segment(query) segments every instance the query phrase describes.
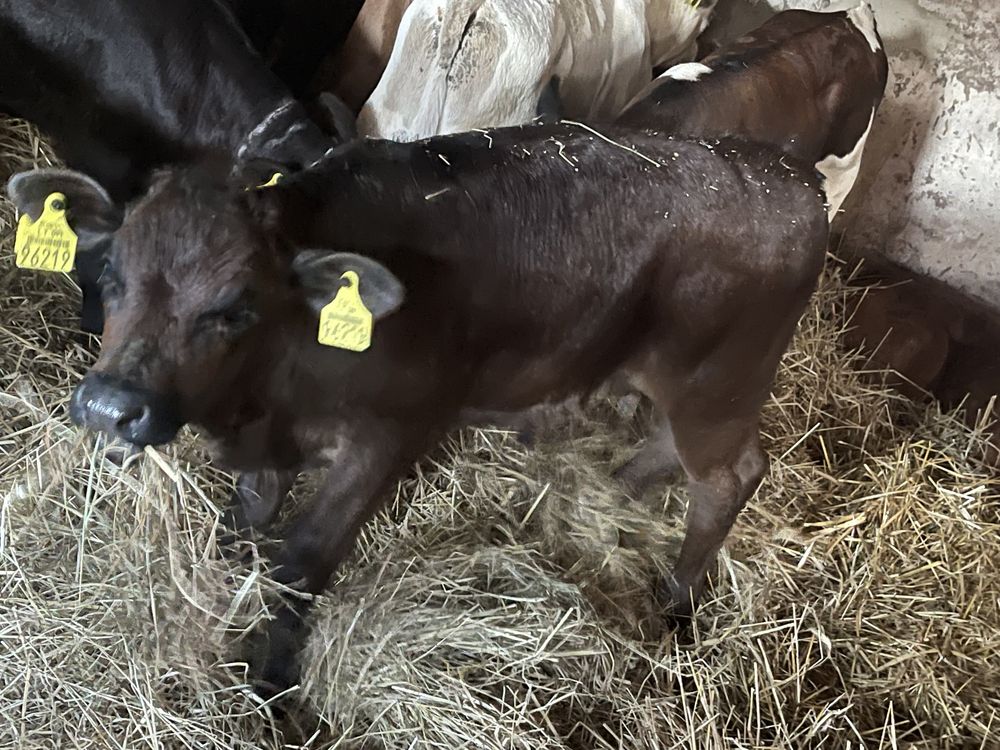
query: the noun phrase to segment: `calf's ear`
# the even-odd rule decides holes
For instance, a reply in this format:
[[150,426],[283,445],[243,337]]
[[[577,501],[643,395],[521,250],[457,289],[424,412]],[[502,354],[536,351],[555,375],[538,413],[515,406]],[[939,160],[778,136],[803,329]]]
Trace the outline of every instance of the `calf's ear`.
[[312,310],[318,313],[335,298],[340,288],[345,285],[342,275],[347,271],[354,271],[359,277],[359,291],[362,301],[375,320],[388,316],[401,306],[405,298],[405,289],[402,283],[386,268],[375,260],[356,254],[318,250],[304,250],[297,253],[293,261],[292,268],[306,296],[306,300]]
[[66,197],[66,215],[68,223],[78,237],[78,249],[84,251],[92,249],[111,236],[121,225],[124,214],[101,185],[86,175],[74,171],[61,169],[38,169],[15,174],[7,183],[7,193],[19,211],[35,220],[41,215],[46,199],[53,193],[63,193]]

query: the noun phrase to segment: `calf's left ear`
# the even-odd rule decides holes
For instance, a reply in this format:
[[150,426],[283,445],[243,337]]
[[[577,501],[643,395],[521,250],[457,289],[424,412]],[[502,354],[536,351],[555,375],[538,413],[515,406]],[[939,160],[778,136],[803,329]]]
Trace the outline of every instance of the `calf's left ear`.
[[303,289],[310,308],[317,314],[336,297],[339,290],[346,282],[342,277],[345,272],[353,270],[359,277],[358,287],[361,299],[376,321],[389,315],[398,309],[405,301],[405,287],[389,270],[375,260],[357,254],[316,250],[304,250],[297,253],[293,261],[292,269]]

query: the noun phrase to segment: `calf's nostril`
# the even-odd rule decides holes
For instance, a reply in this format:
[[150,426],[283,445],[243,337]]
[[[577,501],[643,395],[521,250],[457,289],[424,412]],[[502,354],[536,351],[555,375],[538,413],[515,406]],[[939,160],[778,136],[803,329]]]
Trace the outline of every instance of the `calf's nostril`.
[[116,422],[116,428],[120,431],[125,431],[140,425],[145,421],[149,420],[151,410],[148,405],[136,405],[123,408]]

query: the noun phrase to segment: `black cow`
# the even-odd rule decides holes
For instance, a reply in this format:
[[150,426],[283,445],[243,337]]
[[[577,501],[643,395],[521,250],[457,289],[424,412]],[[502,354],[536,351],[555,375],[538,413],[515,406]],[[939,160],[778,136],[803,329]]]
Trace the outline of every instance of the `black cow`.
[[[58,154],[72,167],[94,176],[117,204],[137,196],[153,169],[165,164],[191,162],[210,157],[267,157],[296,170],[319,159],[333,144],[250,45],[227,7],[215,0],[0,0],[0,111],[29,120],[52,138]],[[103,267],[102,252],[88,237],[81,237],[76,269],[83,292],[82,328],[99,333],[103,319],[97,281]]]
[[336,55],[343,45],[363,5],[363,0],[225,0],[232,8],[240,25],[274,72],[289,88],[294,96],[301,99],[307,96],[322,63]]

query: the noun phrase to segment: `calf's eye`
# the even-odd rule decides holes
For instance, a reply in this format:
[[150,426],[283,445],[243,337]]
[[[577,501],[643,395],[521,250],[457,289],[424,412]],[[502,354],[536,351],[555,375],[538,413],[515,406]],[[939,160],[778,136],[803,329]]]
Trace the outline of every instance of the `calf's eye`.
[[242,300],[229,306],[202,314],[198,319],[195,327],[198,333],[216,333],[228,337],[238,335],[253,325],[257,320],[257,314],[248,301]]

